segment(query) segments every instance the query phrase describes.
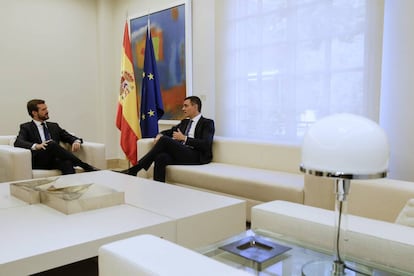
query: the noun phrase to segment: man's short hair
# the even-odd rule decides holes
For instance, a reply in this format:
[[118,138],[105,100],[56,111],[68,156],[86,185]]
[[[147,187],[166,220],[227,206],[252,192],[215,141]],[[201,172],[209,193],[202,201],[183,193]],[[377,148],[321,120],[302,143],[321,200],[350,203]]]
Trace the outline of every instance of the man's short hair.
[[27,110],[29,115],[33,118],[33,116],[32,112],[34,111],[38,111],[38,105],[41,104],[45,104],[45,101],[40,99],[33,99],[29,101],[28,100],[27,106]]
[[186,100],[191,100],[189,101],[193,104],[196,104],[198,107],[198,111],[201,112],[202,103],[200,98],[196,96],[189,96],[184,99]]

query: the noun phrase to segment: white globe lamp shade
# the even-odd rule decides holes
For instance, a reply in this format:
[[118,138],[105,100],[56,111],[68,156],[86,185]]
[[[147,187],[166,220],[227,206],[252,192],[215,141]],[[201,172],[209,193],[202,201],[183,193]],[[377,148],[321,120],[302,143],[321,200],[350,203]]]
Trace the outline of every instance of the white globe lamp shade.
[[387,137],[382,128],[375,122],[365,117],[344,113],[328,116],[314,123],[308,130],[304,137],[302,148],[302,158],[301,171],[308,173],[323,176],[366,179],[364,178],[378,178],[385,177],[387,172],[389,155],[389,147]]

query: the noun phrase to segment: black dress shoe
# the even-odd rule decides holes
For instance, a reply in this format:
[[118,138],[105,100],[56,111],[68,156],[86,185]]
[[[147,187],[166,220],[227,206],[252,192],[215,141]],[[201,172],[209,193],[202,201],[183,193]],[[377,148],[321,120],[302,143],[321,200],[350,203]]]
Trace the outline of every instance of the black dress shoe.
[[85,163],[82,167],[83,168],[85,172],[99,171],[101,170],[95,167]]
[[129,175],[133,176],[137,176],[137,173],[143,168],[138,164],[136,165],[131,167],[127,169],[126,169],[120,171],[114,170],[112,171],[116,172]]
[[130,175],[130,173],[128,169],[124,169],[126,170],[112,170],[112,171],[117,173],[126,174]]
[[116,172],[124,174],[128,174],[129,172],[129,170],[127,169],[123,169],[125,170],[119,170],[121,171],[114,170],[114,172]]

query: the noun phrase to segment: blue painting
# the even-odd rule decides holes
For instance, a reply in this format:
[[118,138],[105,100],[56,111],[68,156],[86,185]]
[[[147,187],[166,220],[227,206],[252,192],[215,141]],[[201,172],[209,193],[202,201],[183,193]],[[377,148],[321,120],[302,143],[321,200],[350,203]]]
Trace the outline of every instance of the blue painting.
[[151,35],[153,42],[161,90],[165,113],[162,119],[171,120],[180,120],[184,116],[181,109],[183,101],[186,96],[186,76],[185,21],[185,4],[177,6],[156,12],[141,17],[130,19],[131,39],[131,44],[133,59],[135,76],[138,94],[140,94],[141,88],[144,59],[145,42],[148,22],[149,19],[150,25]]

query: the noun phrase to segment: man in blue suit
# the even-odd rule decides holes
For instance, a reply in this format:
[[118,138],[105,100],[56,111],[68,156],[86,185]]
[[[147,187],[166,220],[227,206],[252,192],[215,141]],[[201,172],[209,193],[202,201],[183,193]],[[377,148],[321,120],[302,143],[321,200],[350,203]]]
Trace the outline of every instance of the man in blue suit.
[[[72,135],[62,128],[57,123],[49,122],[45,122],[49,119],[47,106],[44,100],[34,99],[27,102],[27,108],[28,114],[32,117],[32,121],[21,124],[19,132],[15,142],[13,146],[30,149],[32,154],[32,169],[57,169],[61,170],[62,174],[71,174],[75,173],[74,166],[80,166],[86,171],[95,171],[97,169],[81,160],[72,153],[79,150],[83,141],[81,138]],[[60,142],[70,143],[72,152],[66,150],[60,146]]]
[[177,125],[168,130],[160,132],[155,138],[155,143],[152,149],[143,157],[138,162],[138,164],[122,172],[131,175],[135,175],[142,169],[148,170],[148,169],[154,161],[154,180],[165,182],[165,170],[167,165],[196,165],[209,163],[212,159],[212,148],[213,138],[215,130],[214,121],[210,119],[206,118],[201,115],[201,110],[202,104],[200,98],[196,96],[188,96],[184,101],[182,109],[187,118],[183,120]]

